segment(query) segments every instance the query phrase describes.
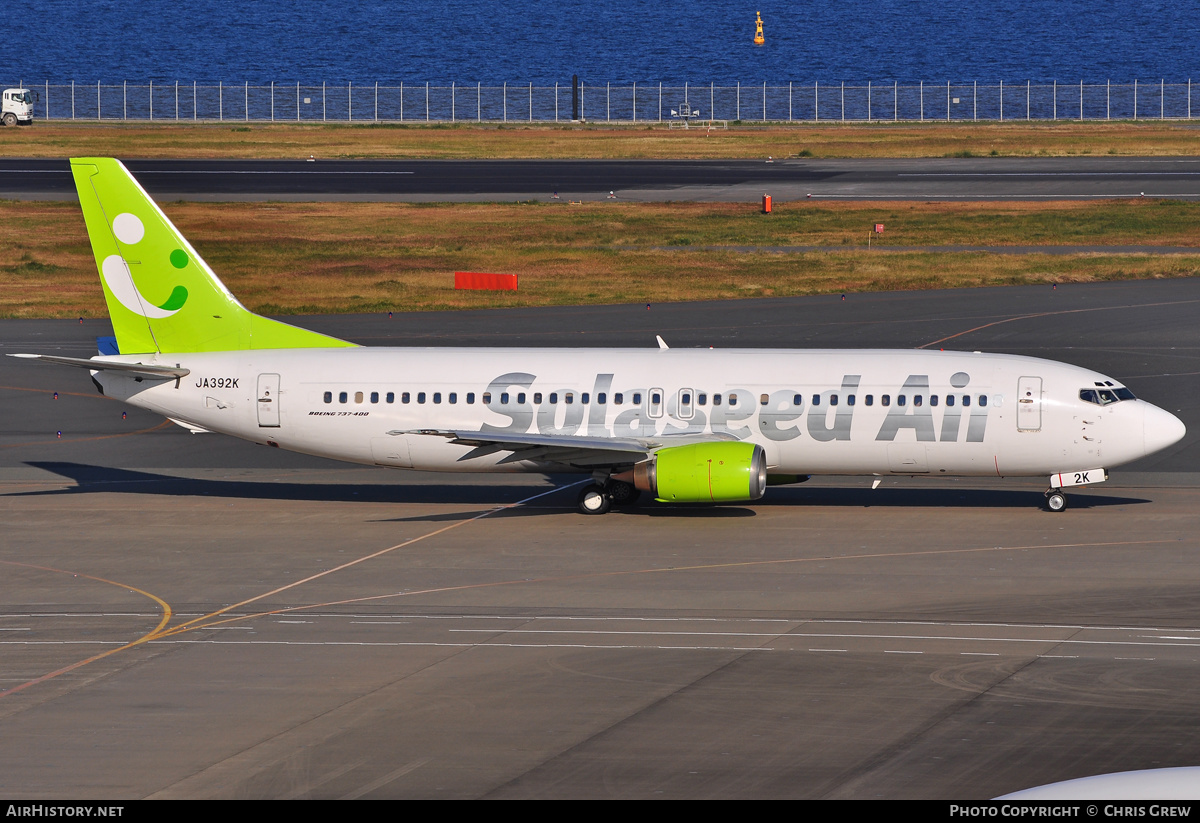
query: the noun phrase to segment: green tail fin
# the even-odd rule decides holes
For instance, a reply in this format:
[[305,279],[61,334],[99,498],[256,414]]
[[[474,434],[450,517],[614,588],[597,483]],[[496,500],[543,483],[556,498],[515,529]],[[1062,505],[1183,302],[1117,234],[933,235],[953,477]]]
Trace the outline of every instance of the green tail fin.
[[72,158],[71,167],[120,352],[124,354],[223,351],[257,349],[346,347],[354,344],[258,316],[241,305],[121,163],[113,158]]

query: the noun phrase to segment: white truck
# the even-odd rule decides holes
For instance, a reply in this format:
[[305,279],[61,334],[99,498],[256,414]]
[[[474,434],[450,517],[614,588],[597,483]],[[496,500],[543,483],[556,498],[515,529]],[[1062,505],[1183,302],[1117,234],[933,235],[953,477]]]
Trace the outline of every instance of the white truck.
[[25,88],[8,88],[3,91],[0,100],[0,119],[4,126],[23,125],[31,125],[33,121],[33,106],[36,94]]

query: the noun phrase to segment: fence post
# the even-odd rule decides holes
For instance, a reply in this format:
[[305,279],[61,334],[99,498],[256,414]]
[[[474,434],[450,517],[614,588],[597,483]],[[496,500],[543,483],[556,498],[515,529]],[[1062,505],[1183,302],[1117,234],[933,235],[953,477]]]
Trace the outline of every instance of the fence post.
[[559,120],[559,97],[558,80],[555,83],[555,122],[557,123]]
[[898,122],[898,81],[894,80],[894,122]]
[[1057,82],[1055,78],[1052,85],[1053,115],[1052,119],[1056,121],[1057,119]]
[[819,80],[814,82],[814,122],[819,122]]
[[245,84],[244,89],[244,120],[248,122],[248,81],[244,81]]
[[715,82],[710,81],[710,124],[715,118]]
[[97,86],[97,121],[99,122],[101,119],[101,91],[100,82],[98,79]]
[[1160,120],[1165,119],[1165,77],[1160,80]]
[[579,85],[580,95],[580,122],[586,122],[584,96],[585,83],[581,80]]
[[841,119],[844,123],[845,119],[845,110],[844,87],[844,80],[841,83]]
[[920,105],[920,121],[923,122],[924,118],[924,112],[923,89],[923,80],[922,80],[919,87]]
[[300,85],[297,81],[296,88],[296,119],[298,123],[300,120]]
[[348,80],[347,94],[348,96],[348,122],[352,122],[352,81]]
[[198,118],[197,86],[195,79],[193,82],[193,117],[194,123]]
[[[73,122],[75,118],[75,82],[73,79],[71,82],[71,118]],[[1190,106],[1190,93],[1189,95],[1189,108]]]
[[789,123],[792,122],[793,118],[792,104],[793,82],[789,80],[789,94],[788,119]]
[[1191,117],[1191,80],[1189,77],[1187,85],[1187,117],[1190,121]]
[[223,122],[223,81],[219,81],[219,120]]
[[767,120],[766,101],[766,81],[764,81],[763,86],[763,120],[764,124]]
[[611,81],[606,82],[606,123],[611,123]]
[[1000,122],[1003,122],[1003,104],[1004,100],[1003,85],[1003,80],[1000,81],[999,96],[999,116]]
[[374,122],[378,123],[378,81],[376,81],[374,91]]
[[1082,122],[1084,118],[1083,107],[1083,93],[1084,89],[1083,86],[1083,81],[1081,78],[1080,85],[1080,121]]
[[532,122],[533,119],[532,114],[532,81],[529,84],[529,122]]
[[452,107],[452,123],[456,122],[456,112],[455,87],[456,85],[454,81],[452,81],[452,93],[451,97]]
[[658,120],[661,124],[662,120],[662,85],[661,80],[659,84],[658,107]]
[[403,98],[403,81],[401,81],[400,88],[400,122],[403,122],[404,117]]
[[737,83],[737,95],[736,116],[736,120],[740,122],[740,79]]
[[1133,108],[1133,118],[1136,122],[1137,118],[1137,103],[1138,81],[1135,77],[1134,87]]
[[428,124],[430,117],[430,111],[429,88],[429,83],[427,80],[426,87],[425,101],[426,103],[426,121]]
[[322,118],[323,122],[327,120],[327,108],[326,85],[326,81],[322,81],[322,111],[323,115]]
[[1027,79],[1027,121],[1031,120],[1030,119],[1031,81]]
[[973,83],[973,122],[977,122],[977,86],[978,82],[976,79]]
[[127,120],[127,81],[123,81],[123,111],[122,120]]
[[690,116],[690,102],[688,94],[688,81],[685,81],[685,96],[684,105],[688,112],[684,117]]
[[868,116],[867,121],[869,122],[872,120],[871,93],[872,84],[870,80],[868,80],[868,89],[867,87],[868,95],[868,113],[867,111]]
[[[153,121],[153,82],[151,79],[149,82],[149,118],[152,123]],[[47,90],[48,92],[48,85]]]
[[507,83],[505,80],[503,83],[503,121],[507,123]]
[[481,122],[481,82],[477,80],[477,122]]
[[46,101],[44,106],[45,112],[45,119],[50,120],[49,98],[49,88],[48,79],[45,82],[45,97]]
[[947,81],[946,108],[946,119],[948,123],[951,118],[951,90],[950,81]]
[[636,82],[634,80],[632,90],[632,122],[636,124]]

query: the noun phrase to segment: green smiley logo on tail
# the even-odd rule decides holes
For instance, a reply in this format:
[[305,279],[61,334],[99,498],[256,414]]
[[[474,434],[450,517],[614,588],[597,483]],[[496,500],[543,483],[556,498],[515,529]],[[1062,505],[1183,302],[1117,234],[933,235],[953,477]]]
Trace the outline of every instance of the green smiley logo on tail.
[[72,158],[71,166],[120,353],[173,353],[259,349],[345,347],[353,344],[255,315],[240,304],[120,162],[110,158]]

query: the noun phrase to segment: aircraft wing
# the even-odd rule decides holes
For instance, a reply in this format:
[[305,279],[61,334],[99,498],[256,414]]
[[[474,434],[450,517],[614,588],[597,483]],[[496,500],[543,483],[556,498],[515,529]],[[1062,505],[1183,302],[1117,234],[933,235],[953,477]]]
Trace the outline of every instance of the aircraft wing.
[[417,435],[442,437],[454,444],[474,447],[471,451],[459,458],[460,462],[504,451],[511,453],[499,462],[541,461],[567,464],[578,467],[603,467],[634,464],[643,461],[660,448],[701,443],[739,440],[735,435],[720,433],[689,433],[667,434],[645,437],[598,437],[499,432],[422,429],[390,431],[388,435]]

